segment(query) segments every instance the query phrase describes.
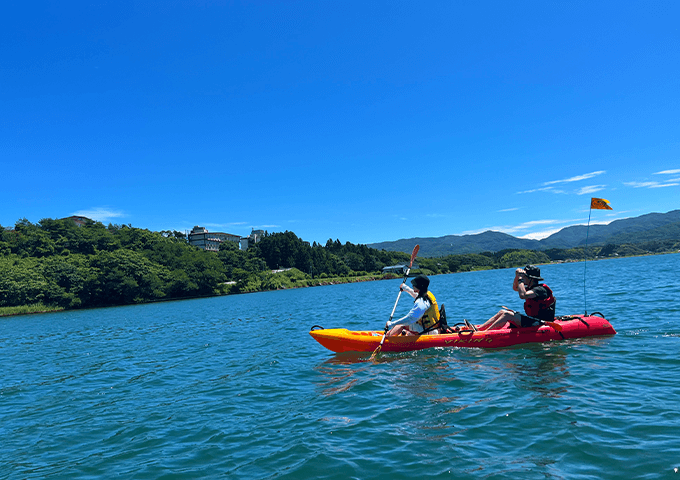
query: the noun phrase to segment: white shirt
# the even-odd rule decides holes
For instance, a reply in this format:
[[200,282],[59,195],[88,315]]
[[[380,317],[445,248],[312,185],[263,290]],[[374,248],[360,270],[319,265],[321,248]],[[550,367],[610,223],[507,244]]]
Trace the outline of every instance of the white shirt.
[[415,323],[421,319],[430,306],[431,305],[422,298],[416,298],[417,294],[411,288],[404,284],[403,290],[416,299],[412,308],[407,315],[399,319],[387,323],[388,328],[391,328],[396,325],[412,325],[410,328],[415,331],[422,332],[422,325]]

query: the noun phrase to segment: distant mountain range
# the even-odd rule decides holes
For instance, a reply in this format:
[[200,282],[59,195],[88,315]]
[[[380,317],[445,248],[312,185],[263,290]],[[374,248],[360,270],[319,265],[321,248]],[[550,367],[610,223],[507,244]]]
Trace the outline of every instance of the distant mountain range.
[[[393,251],[411,252],[415,243],[420,245],[419,255],[425,257],[436,257],[455,254],[477,253],[487,251],[498,251],[506,249],[519,249],[542,250],[553,248],[572,248],[585,245],[587,226],[580,225],[566,227],[542,240],[534,240],[518,238],[501,232],[489,231],[472,235],[451,235],[440,237],[421,237],[369,244],[368,247]],[[588,234],[588,245],[635,243],[657,240],[680,239],[680,210],[674,210],[667,213],[653,213],[631,218],[616,220],[607,225],[591,225]]]

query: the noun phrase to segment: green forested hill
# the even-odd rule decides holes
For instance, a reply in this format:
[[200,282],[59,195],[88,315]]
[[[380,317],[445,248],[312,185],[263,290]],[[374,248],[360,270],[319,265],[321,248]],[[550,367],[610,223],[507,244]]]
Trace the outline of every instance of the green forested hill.
[[376,243],[367,245],[372,248],[394,251],[410,252],[415,244],[419,244],[421,255],[426,256],[443,256],[453,254],[479,253],[489,251],[499,251],[507,249],[541,249],[540,242],[536,240],[522,239],[500,232],[488,231],[480,234],[459,236],[453,235],[441,237],[418,237],[410,239],[402,239],[395,241]]
[[[616,238],[625,238],[627,243],[638,243],[648,240],[646,232],[654,230],[656,234],[655,240],[678,239],[673,228],[669,226],[680,221],[680,210],[676,210],[666,213],[653,213],[631,218],[616,220],[607,225],[591,225],[588,234],[588,244],[613,243],[625,243],[616,240]],[[587,226],[580,225],[567,227],[552,235],[540,241],[541,248],[571,248],[585,244]]]
[[[500,232],[488,231],[480,234],[470,235],[406,239],[370,244],[369,247],[394,251],[409,252],[417,242],[421,247],[421,256],[442,256],[454,254],[477,253],[488,251],[494,252],[512,248],[519,249],[545,250],[554,248],[569,249],[585,245],[588,226],[579,225],[567,227],[541,241],[517,238]],[[653,240],[680,240],[677,230],[677,224],[680,220],[680,209],[665,213],[654,213],[632,218],[616,220],[607,225],[591,225],[588,234],[588,244],[593,245],[629,243],[637,243]]]
[[657,241],[662,241],[670,239],[680,239],[680,222],[670,223],[653,229],[635,232],[626,232],[617,234],[607,238],[607,243],[619,244],[630,243],[637,243]]

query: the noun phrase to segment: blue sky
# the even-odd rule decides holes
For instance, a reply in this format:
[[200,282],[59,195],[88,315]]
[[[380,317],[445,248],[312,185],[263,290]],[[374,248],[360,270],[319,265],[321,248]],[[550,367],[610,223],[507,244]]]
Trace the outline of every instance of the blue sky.
[[462,2],[456,1],[174,2],[35,2],[5,6],[0,24],[0,156],[5,174],[0,191],[0,225],[10,226],[23,217],[33,222],[77,214],[97,220],[155,230],[186,230],[196,226],[246,236],[252,228],[294,232],[303,240],[325,243],[329,238],[361,243],[499,230],[521,237],[539,238],[566,226],[587,221],[590,196],[609,199],[614,211],[593,211],[592,223],[680,208],[680,2],[642,2]]

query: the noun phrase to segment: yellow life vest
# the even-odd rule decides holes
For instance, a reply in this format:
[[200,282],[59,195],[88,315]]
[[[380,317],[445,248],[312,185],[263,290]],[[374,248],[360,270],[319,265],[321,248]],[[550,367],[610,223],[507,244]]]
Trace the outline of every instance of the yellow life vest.
[[430,303],[430,307],[426,311],[421,319],[417,323],[423,328],[423,332],[434,327],[439,323],[440,318],[440,314],[435,296],[429,290],[427,293],[427,297]]

